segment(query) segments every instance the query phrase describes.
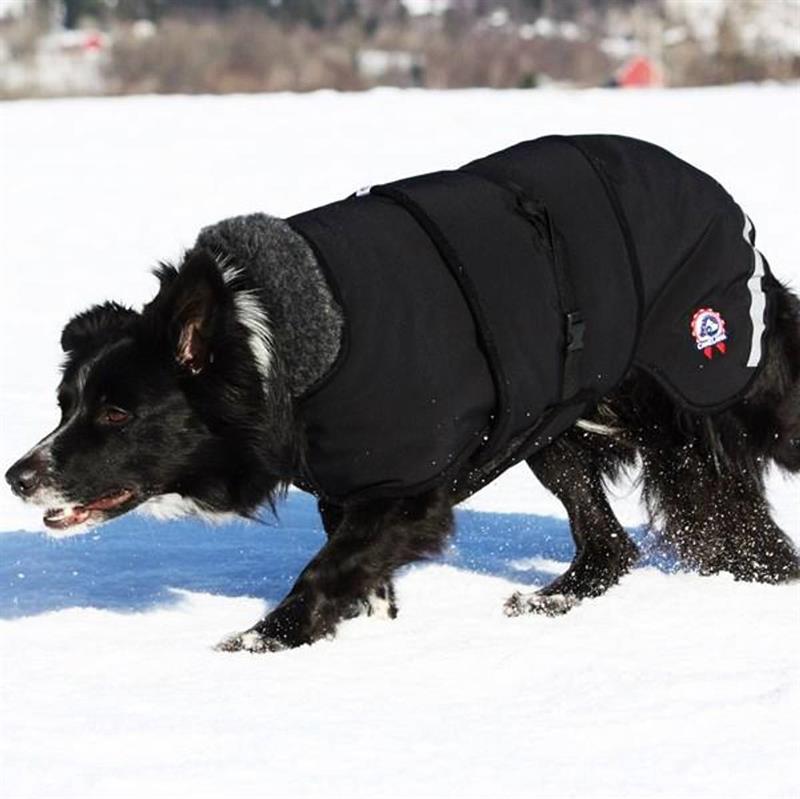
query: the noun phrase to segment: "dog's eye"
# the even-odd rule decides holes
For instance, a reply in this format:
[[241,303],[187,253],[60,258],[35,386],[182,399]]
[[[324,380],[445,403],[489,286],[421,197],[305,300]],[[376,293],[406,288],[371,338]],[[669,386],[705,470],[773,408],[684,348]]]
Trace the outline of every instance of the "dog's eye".
[[131,415],[123,409],[113,406],[107,406],[102,408],[98,416],[98,420],[101,424],[111,426],[119,426],[124,424],[130,420]]

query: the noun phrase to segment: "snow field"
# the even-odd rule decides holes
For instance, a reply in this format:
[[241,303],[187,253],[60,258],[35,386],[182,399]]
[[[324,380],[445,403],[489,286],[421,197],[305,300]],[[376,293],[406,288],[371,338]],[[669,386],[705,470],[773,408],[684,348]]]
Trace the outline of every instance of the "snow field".
[[638,572],[603,599],[560,619],[537,618],[503,619],[499,607],[513,586],[502,580],[434,566],[415,570],[398,583],[402,612],[394,622],[360,618],[344,625],[336,641],[266,657],[242,653],[224,657],[209,648],[220,636],[260,617],[261,602],[190,593],[174,608],[130,615],[78,608],[0,624],[4,651],[17,653],[4,663],[4,683],[26,688],[6,698],[5,717],[14,730],[4,745],[14,797],[224,796],[256,791],[279,796],[494,796],[771,797],[795,795],[797,675],[785,666],[799,651],[786,632],[796,625],[797,590],[738,585],[719,577],[713,587],[697,576]]

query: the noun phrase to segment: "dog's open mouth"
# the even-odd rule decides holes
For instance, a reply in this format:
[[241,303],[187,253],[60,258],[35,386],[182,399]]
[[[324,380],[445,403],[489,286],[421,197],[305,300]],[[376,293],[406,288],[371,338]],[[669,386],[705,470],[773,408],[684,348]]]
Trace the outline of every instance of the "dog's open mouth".
[[44,523],[48,528],[62,530],[91,521],[101,521],[106,519],[112,511],[120,510],[134,499],[135,493],[130,489],[125,488],[103,496],[87,504],[62,507],[47,510],[43,518]]

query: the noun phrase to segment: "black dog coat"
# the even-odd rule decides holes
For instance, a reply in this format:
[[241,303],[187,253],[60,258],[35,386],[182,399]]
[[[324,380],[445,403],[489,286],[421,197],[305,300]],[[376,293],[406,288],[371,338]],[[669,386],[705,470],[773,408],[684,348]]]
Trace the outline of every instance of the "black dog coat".
[[327,376],[297,402],[309,438],[305,486],[332,500],[413,494],[444,483],[463,496],[551,441],[617,385],[633,364],[652,374],[685,408],[698,412],[718,410],[744,394],[763,360],[762,341],[769,316],[770,270],[754,244],[753,226],[726,192],[708,176],[653,145],[619,136],[549,137],[520,144],[455,170],[428,174],[364,190],[344,200],[290,218],[288,223],[310,243],[344,312],[346,327],[339,358]]

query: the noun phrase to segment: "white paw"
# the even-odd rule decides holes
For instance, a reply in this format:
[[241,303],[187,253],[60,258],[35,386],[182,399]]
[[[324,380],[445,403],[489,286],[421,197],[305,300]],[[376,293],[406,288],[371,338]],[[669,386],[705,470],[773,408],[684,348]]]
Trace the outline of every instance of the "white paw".
[[551,616],[563,615],[581,603],[576,596],[566,594],[558,594],[544,595],[536,592],[527,594],[516,592],[506,602],[503,609],[506,616],[512,617],[530,613]]
[[343,614],[343,618],[348,619],[364,616],[385,619],[395,619],[398,613],[393,589],[389,586],[383,584],[368,594],[353,601]]
[[397,614],[397,609],[392,598],[385,589],[372,591],[366,598],[366,615],[382,619],[394,619]]
[[240,651],[247,651],[253,653],[260,653],[278,651],[287,647],[274,639],[266,638],[254,630],[250,630],[243,633],[234,635],[227,638],[222,641],[213,648],[217,651],[231,652]]

